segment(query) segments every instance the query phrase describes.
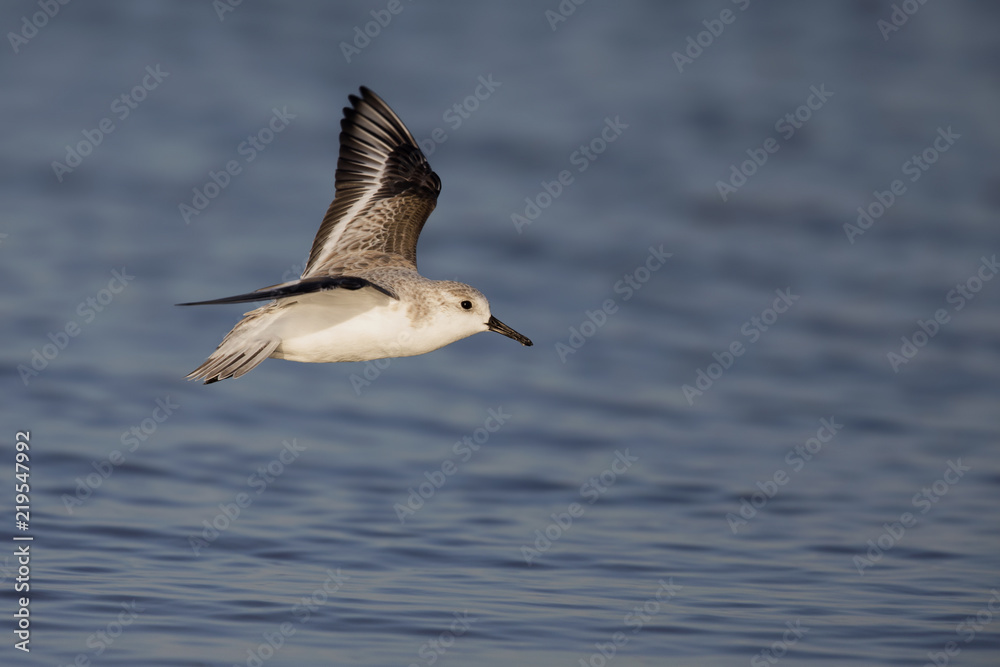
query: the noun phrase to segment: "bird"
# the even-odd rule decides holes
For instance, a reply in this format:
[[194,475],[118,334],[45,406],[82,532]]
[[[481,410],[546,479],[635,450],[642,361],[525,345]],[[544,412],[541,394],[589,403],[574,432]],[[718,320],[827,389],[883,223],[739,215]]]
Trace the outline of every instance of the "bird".
[[245,314],[204,362],[187,376],[188,380],[204,380],[205,385],[246,374],[269,357],[309,363],[360,361],[425,354],[479,332],[492,330],[529,347],[533,342],[493,316],[487,298],[476,288],[456,281],[427,279],[417,272],[416,248],[419,235],[441,192],[441,179],[431,168],[414,137],[396,113],[376,94],[362,85],[359,95],[349,95],[341,123],[334,197],[314,239],[302,277],[236,296],[177,304],[181,306],[269,302]]

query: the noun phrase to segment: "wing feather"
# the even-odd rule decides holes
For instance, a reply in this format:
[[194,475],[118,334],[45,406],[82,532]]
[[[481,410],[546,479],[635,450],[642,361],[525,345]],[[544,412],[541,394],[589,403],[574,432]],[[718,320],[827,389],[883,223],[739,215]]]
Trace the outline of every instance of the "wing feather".
[[340,150],[335,180],[336,193],[315,238],[302,278],[324,275],[342,274],[352,268],[351,253],[366,264],[391,264],[416,268],[416,245],[420,231],[435,206],[441,187],[440,178],[433,172],[413,136],[398,117],[381,98],[363,86],[360,97],[351,95],[341,123]]

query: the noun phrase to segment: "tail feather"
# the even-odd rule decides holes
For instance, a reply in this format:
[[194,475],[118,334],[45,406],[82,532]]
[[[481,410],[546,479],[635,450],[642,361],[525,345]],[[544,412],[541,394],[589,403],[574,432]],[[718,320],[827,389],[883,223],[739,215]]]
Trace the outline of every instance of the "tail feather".
[[254,368],[270,356],[281,343],[280,338],[250,339],[240,336],[234,336],[237,332],[238,327],[230,333],[210,356],[197,368],[186,376],[188,380],[203,379],[205,385],[221,380],[240,377]]

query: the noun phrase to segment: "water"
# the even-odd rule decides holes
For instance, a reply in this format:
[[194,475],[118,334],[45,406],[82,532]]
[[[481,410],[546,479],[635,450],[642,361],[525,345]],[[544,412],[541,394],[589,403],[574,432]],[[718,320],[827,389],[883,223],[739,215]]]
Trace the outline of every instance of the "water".
[[[3,664],[90,665],[691,665],[996,664],[1000,463],[997,383],[1000,290],[989,261],[998,252],[996,8],[985,3],[926,3],[885,41],[876,23],[893,12],[880,4],[585,3],[553,30],[545,13],[558,3],[405,3],[349,63],[341,47],[389,4],[245,2],[219,19],[211,3],[127,3],[70,3],[1,62],[5,209],[0,250],[6,326],[3,465],[12,467],[15,431],[31,432],[31,653],[16,651],[8,628]],[[488,333],[424,356],[366,364],[309,365],[270,360],[244,378],[207,387],[183,382],[243,312],[238,307],[174,308],[173,303],[242,293],[296,275],[331,195],[340,109],[362,83],[385,97],[422,141],[445,187],[418,250],[424,275],[468,282],[486,292],[498,317],[536,341],[530,350]],[[674,57],[725,9],[731,21],[679,73]],[[59,181],[53,167],[86,132],[101,142]],[[20,0],[0,10],[3,32],[20,30],[39,5]],[[267,126],[275,112],[294,116],[259,149],[243,142]],[[207,189],[214,197],[187,223],[181,210]],[[876,214],[866,229],[845,230],[861,205]],[[16,574],[11,546],[1,575],[9,592]]]

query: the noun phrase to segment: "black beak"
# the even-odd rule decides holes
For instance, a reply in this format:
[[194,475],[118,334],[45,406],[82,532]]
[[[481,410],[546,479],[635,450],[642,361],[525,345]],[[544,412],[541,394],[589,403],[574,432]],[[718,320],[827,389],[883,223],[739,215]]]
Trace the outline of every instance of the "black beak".
[[491,316],[487,324],[489,331],[496,332],[508,337],[520,343],[525,346],[533,346],[532,341],[503,323],[496,318]]

